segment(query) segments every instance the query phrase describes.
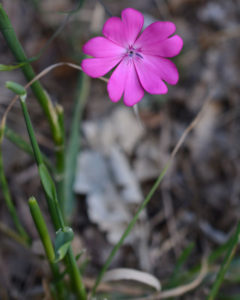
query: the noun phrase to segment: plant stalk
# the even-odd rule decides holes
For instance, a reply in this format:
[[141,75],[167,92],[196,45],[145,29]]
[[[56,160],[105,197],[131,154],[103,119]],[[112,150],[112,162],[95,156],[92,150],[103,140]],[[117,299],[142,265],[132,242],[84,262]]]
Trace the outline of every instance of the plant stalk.
[[67,199],[65,198],[64,189],[65,183],[64,185],[65,179],[65,152],[64,141],[65,137],[64,118],[64,111],[61,105],[56,105],[56,110],[58,118],[58,122],[60,126],[62,134],[62,141],[60,145],[56,147],[55,151],[56,155],[56,172],[55,177],[57,192],[58,197],[63,216],[65,219],[65,209],[64,211],[65,202]]
[[[47,94],[39,81],[35,81],[31,86],[32,91],[36,97],[49,121],[55,142],[59,141],[61,138],[61,132],[60,127],[57,121],[57,118],[55,110]],[[3,8],[2,4],[0,4],[0,29],[6,42],[16,59],[19,63],[23,62],[27,62],[28,60],[22,47],[17,37],[9,19],[6,13]],[[27,80],[30,81],[36,76],[34,71],[30,64],[31,63],[26,63],[21,68]]]
[[[86,300],[86,294],[79,269],[78,268],[77,263],[72,250],[71,245],[66,255],[66,259],[65,260],[68,267],[70,278],[76,294],[77,295],[77,299],[82,300]],[[64,231],[65,227],[64,221],[60,207],[58,202],[57,195],[54,183],[50,177],[49,179],[51,187],[51,191],[54,196],[54,199],[50,198],[47,192],[45,192],[48,202],[49,209],[56,231],[61,228]],[[29,135],[33,149],[34,154],[36,162],[39,167],[44,165],[42,157],[35,135],[25,101],[25,97],[20,97],[22,110]]]
[[[64,173],[64,141],[62,129],[59,123],[57,112],[50,99],[47,93],[39,81],[35,81],[31,86],[31,88],[49,122],[55,146],[56,152],[56,173]],[[18,63],[24,62],[26,63],[21,68],[27,80],[31,81],[36,75],[32,67],[28,61],[27,57],[17,37],[10,21],[6,13],[3,8],[2,4],[0,4],[0,29],[6,42],[16,59]],[[62,196],[64,198],[64,192]]]
[[56,286],[58,297],[57,299],[64,300],[64,286],[60,279],[61,279],[61,274],[60,274],[58,265],[54,262],[55,258],[55,255],[53,247],[45,221],[42,214],[39,206],[35,198],[31,197],[29,200],[29,206],[32,217],[41,240],[44,247],[45,251],[53,276]]
[[[38,166],[42,164],[44,164],[41,152],[38,145],[35,135],[34,131],[29,114],[27,108],[25,100],[21,97],[20,96],[20,101],[22,110],[24,117],[27,129],[32,147],[35,159]],[[51,218],[55,228],[55,230],[57,230],[63,226],[60,225],[62,225],[59,217],[58,216],[59,211],[58,206],[58,204],[56,208],[56,203],[54,203],[53,199],[49,199],[51,198],[45,193]]]

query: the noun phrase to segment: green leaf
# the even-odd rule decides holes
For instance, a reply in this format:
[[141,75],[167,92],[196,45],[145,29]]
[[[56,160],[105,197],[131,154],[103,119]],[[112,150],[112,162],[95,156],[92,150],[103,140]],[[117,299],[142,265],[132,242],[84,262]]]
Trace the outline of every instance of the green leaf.
[[10,90],[14,92],[16,94],[20,96],[24,96],[26,95],[26,91],[24,87],[21,85],[17,83],[11,81],[7,81],[6,83],[6,87]]
[[14,65],[8,65],[0,64],[0,71],[9,71],[14,70],[20,68],[26,64],[28,62],[24,62]]
[[45,164],[41,163],[38,168],[39,168],[39,173],[41,181],[42,184],[45,192],[50,199],[56,199],[56,191],[54,183],[48,170]]
[[79,130],[81,123],[83,112],[85,107],[86,101],[90,88],[90,83],[89,79],[85,74],[81,72],[79,76],[75,102],[73,112],[70,134],[66,152],[65,174],[66,174],[64,182],[64,191],[65,195],[64,212],[68,219],[70,219],[73,211],[76,204],[75,197],[73,190],[73,185],[75,178],[77,162],[77,157],[79,152],[81,140],[80,137],[80,130]]
[[60,229],[58,230],[56,234],[55,245],[55,255],[56,257],[55,262],[57,262],[63,259],[65,256],[71,244],[72,239],[73,241],[74,235],[73,230],[69,227],[65,227],[64,230]]

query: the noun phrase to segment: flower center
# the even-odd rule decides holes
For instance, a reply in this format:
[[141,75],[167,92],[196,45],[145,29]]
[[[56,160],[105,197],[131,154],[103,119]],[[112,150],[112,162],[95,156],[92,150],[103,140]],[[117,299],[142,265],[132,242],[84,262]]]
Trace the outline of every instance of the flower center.
[[131,58],[132,56],[133,58],[134,52],[133,50],[129,50],[128,53],[128,54]]
[[139,50],[137,50],[132,47],[131,46],[128,50],[127,48],[127,52],[126,55],[130,58],[134,58],[136,57],[143,58],[142,55],[137,51]]

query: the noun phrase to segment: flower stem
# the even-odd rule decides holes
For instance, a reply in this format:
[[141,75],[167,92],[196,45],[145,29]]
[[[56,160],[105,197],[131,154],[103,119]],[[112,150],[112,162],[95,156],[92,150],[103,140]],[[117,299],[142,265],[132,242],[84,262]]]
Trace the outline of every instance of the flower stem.
[[[46,173],[42,173],[46,176],[45,188],[43,182],[42,182],[48,202],[49,209],[51,216],[53,222],[56,230],[60,229],[64,230],[65,228],[64,220],[62,214],[58,201],[57,196],[56,189],[53,181],[49,174],[45,170],[46,168],[43,162],[42,156],[38,145],[32,125],[25,101],[25,97],[20,97],[22,110],[29,135],[33,149],[35,159],[39,168],[39,172],[40,174],[40,169]],[[82,300],[86,300],[86,294],[79,269],[78,268],[77,263],[72,250],[71,246],[70,246],[65,259],[66,263],[68,266],[70,278],[76,294],[77,295],[77,299]],[[50,194],[54,196],[50,197]],[[48,188],[48,191],[45,189]]]
[[[64,155],[64,141],[62,128],[59,122],[58,115],[56,109],[53,105],[48,95],[39,81],[35,81],[31,86],[33,92],[44,112],[49,122],[55,146],[56,150],[56,170],[57,174],[64,173]],[[17,37],[10,21],[8,17],[1,4],[0,5],[0,29],[6,41],[8,46],[12,52],[18,62],[26,62],[21,68],[27,80],[30,81],[35,77],[35,73],[28,60],[22,47]],[[63,195],[64,198],[64,193],[60,193]]]
[[5,201],[7,207],[11,216],[15,226],[20,235],[27,244],[30,244],[30,239],[28,235],[24,229],[19,219],[13,202],[11,196],[6,178],[4,171],[2,154],[1,143],[0,146],[0,183]]

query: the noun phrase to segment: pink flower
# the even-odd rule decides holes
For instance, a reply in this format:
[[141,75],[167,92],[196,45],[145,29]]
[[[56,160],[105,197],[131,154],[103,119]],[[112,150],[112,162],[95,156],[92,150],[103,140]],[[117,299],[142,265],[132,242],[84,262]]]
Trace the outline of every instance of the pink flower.
[[172,22],[154,22],[149,26],[140,34],[144,21],[143,15],[138,11],[132,8],[128,8],[122,11],[121,18],[113,17],[107,20],[103,28],[103,35],[106,37],[96,37],[89,40],[83,47],[83,52],[88,55],[95,57],[82,60],[82,68],[85,73],[90,76],[96,78],[104,75],[117,65],[110,78],[107,87],[110,99],[114,102],[119,101],[123,95],[124,102],[127,106],[131,106],[139,102],[142,98],[144,94],[144,90],[151,94],[163,94],[167,93],[168,89],[164,81],[173,85],[177,83],[179,77],[177,69],[173,62],[165,58],[177,56],[183,47],[183,41],[178,35],[170,36],[175,32],[176,28]]

